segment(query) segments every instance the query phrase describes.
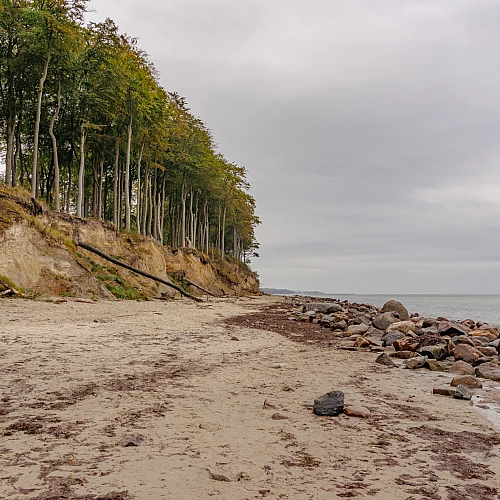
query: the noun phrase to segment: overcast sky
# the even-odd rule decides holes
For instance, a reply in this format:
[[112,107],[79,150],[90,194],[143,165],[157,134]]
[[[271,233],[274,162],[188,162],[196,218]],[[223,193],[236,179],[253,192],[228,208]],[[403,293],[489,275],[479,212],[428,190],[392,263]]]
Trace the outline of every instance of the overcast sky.
[[91,20],[113,19],[125,33],[139,38],[139,46],[149,53],[161,75],[162,86],[186,97],[193,113],[203,119],[212,130],[222,153],[230,160],[247,167],[262,226],[257,231],[261,256],[252,262],[264,286],[332,292],[377,293],[500,293],[500,34],[500,2],[496,0],[307,0],[92,0]]

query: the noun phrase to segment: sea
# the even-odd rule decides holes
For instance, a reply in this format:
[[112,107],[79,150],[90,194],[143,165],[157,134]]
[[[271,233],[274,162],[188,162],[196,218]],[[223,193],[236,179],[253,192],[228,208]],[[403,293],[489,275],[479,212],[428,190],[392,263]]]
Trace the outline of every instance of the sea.
[[327,297],[359,303],[367,303],[380,308],[389,300],[396,300],[402,303],[410,313],[417,313],[422,317],[444,317],[451,320],[460,320],[471,319],[475,321],[482,321],[494,325],[500,325],[500,295],[478,295],[445,294],[441,295],[411,294],[393,295],[371,294],[322,294],[317,297]]

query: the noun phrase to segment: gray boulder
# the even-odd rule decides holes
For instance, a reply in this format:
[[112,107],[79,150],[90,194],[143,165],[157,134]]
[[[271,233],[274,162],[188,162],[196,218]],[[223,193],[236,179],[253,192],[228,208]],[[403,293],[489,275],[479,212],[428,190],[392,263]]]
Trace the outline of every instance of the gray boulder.
[[448,352],[445,346],[441,345],[427,346],[423,347],[418,351],[421,355],[426,356],[431,359],[439,361],[446,359],[448,356]]
[[391,312],[396,312],[399,316],[400,321],[409,321],[409,314],[407,310],[404,305],[399,302],[394,300],[389,300],[391,301],[386,302],[382,308],[380,313]]
[[307,304],[307,306],[308,310],[312,310],[323,314],[330,314],[343,311],[342,310],[342,308],[339,304],[335,303],[330,303],[316,302],[318,303],[313,303]]
[[380,314],[373,319],[373,326],[378,329],[383,330],[387,328],[392,324],[400,321],[401,320],[392,313],[394,312],[387,312]]
[[394,331],[387,333],[382,339],[383,343],[383,347],[392,346],[393,342],[399,339],[405,338],[407,336],[403,333],[398,331]]
[[484,363],[476,367],[475,372],[476,376],[479,377],[500,382],[500,367],[496,363],[488,362],[489,363]]

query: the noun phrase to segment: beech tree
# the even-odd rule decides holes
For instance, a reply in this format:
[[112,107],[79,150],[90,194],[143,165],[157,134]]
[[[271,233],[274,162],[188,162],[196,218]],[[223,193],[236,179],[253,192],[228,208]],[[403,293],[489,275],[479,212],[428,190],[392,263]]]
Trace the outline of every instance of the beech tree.
[[18,185],[31,190],[33,198],[42,197],[55,211],[64,210],[79,217],[92,217],[114,223],[118,229],[137,232],[175,247],[190,247],[223,258],[229,254],[244,262],[258,247],[255,237],[255,228],[260,222],[255,213],[255,201],[249,192],[245,168],[227,161],[218,150],[208,127],[190,111],[186,99],[175,92],[168,92],[159,84],[159,77],[149,56],[139,48],[137,40],[122,34],[111,18],[99,23],[84,24],[84,15],[88,0],[0,0],[0,148],[3,152],[6,166],[5,182],[9,187]]

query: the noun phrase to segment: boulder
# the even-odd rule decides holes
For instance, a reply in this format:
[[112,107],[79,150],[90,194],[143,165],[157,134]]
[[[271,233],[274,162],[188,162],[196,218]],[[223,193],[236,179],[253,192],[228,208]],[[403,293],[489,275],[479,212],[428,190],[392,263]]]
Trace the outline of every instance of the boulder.
[[380,312],[382,313],[389,312],[395,312],[398,314],[400,321],[408,321],[410,318],[407,310],[404,305],[399,302],[394,300],[389,300],[391,301],[386,302],[382,308]]
[[404,333],[407,334],[411,332],[413,333],[416,331],[416,327],[414,323],[410,321],[400,321],[394,323],[390,325],[386,328],[386,332],[388,333],[392,331],[399,331]]
[[418,340],[418,349],[429,346],[446,345],[447,341],[440,336],[436,334],[425,333],[419,337]]
[[449,372],[454,374],[461,375],[474,375],[475,371],[473,366],[470,364],[464,361],[456,361],[450,368]]
[[370,327],[372,328],[369,328],[365,335],[365,336],[370,337],[372,337],[380,339],[385,335],[385,331],[378,329],[374,327]]
[[390,353],[389,356],[394,358],[401,359],[409,359],[414,357],[418,357],[419,355],[418,353],[411,351],[395,351],[397,352]]
[[466,335],[461,335],[459,336],[453,336],[451,340],[456,344],[466,344],[471,346],[474,347],[474,344],[471,338],[470,338]]
[[455,323],[450,321],[444,321],[439,323],[438,332],[441,335],[447,335],[451,337],[461,335],[465,335],[471,330],[467,327],[459,323]]
[[369,329],[368,325],[362,324],[358,325],[349,325],[345,332],[345,336],[360,335],[362,335],[366,333]]
[[477,347],[477,350],[484,356],[490,357],[498,354],[496,348],[491,346],[488,346],[484,347]]
[[433,318],[424,318],[422,322],[422,327],[425,328],[433,328],[437,330],[439,323],[440,322]]
[[481,353],[476,349],[467,344],[457,344],[453,352],[453,355],[456,361],[462,360],[470,364],[472,364],[476,361],[481,357]]
[[470,388],[481,388],[483,387],[482,382],[475,377],[470,375],[466,375],[464,376],[454,377],[451,382],[450,385],[453,387],[457,387],[460,385],[466,386]]
[[418,347],[418,342],[417,340],[411,337],[403,337],[403,338],[395,340],[392,345],[393,345],[397,352],[398,351],[416,351]]
[[333,330],[337,329],[342,331],[346,330],[348,326],[346,321],[345,320],[342,320],[332,323],[331,328]]
[[366,348],[371,347],[369,346],[373,344],[373,342],[369,340],[364,337],[358,337],[354,343],[354,346],[360,348]]
[[323,416],[338,416],[344,412],[344,393],[341,391],[331,391],[326,394],[315,399],[314,402],[313,410],[316,415]]
[[446,372],[447,370],[445,366],[438,361],[434,359],[428,359],[426,363],[425,367],[432,371],[439,372]]
[[488,362],[489,363],[484,363],[475,368],[475,372],[477,377],[479,377],[500,382],[500,367],[496,363]]
[[423,368],[428,360],[427,356],[417,356],[419,357],[412,358],[404,362],[404,368],[407,369],[416,369]]
[[314,303],[307,304],[307,309],[315,311],[324,314],[330,314],[342,311],[342,308],[338,303],[318,302]]
[[457,390],[456,388],[449,387],[445,386],[447,387],[443,387],[433,388],[433,394],[438,395],[450,396],[454,396],[456,394]]
[[397,366],[387,354],[383,353],[379,356],[378,356],[375,362],[382,365],[392,368]]
[[380,314],[374,318],[372,322],[374,327],[381,330],[385,330],[392,324],[400,321],[401,320],[392,313],[394,312],[387,312]]
[[436,346],[427,346],[423,347],[418,351],[421,355],[426,356],[431,359],[439,361],[446,359],[448,356],[448,352],[445,346],[440,345]]
[[385,346],[392,346],[393,342],[399,339],[405,338],[407,336],[403,333],[398,331],[394,331],[387,334],[382,338],[383,344]]

